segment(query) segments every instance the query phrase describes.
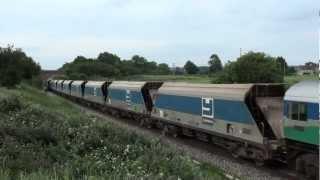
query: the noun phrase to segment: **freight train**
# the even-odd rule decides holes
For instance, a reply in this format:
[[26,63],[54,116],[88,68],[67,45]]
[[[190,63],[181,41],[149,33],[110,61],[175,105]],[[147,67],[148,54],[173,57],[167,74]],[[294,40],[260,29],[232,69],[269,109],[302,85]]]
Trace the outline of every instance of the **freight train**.
[[142,125],[162,129],[164,133],[175,136],[182,135],[193,137],[222,147],[229,151],[232,156],[252,159],[259,166],[270,160],[277,160],[285,162],[299,172],[315,179],[319,179],[319,96],[318,92],[319,86],[319,81],[304,81],[294,85],[285,91],[283,84],[196,84],[172,82],[149,82],[117,81],[83,81],[61,80],[48,80],[47,84],[48,90],[80,103],[100,110],[117,117],[125,117],[137,121]]

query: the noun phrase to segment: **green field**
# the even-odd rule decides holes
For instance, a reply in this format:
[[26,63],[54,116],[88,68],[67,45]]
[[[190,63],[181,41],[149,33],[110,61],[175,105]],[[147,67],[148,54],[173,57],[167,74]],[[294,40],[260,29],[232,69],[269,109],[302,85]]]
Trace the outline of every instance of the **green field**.
[[154,139],[142,136],[96,117],[85,113],[65,99],[51,95],[23,84],[16,89],[0,88],[0,180],[17,179],[30,180],[61,179],[65,180],[74,179],[117,179],[225,179],[222,171],[214,167],[194,161],[189,157],[167,145],[161,144],[158,139]]
[[199,83],[210,83],[211,80],[209,76],[205,75],[134,75],[136,76],[132,76],[125,78],[124,79],[124,80],[141,81],[164,81],[176,82],[180,82]]
[[[137,76],[132,76],[122,79],[123,80],[127,80],[138,81],[136,80],[143,81],[163,81],[180,82],[199,83],[211,83],[211,79],[213,78],[206,75],[135,75]],[[315,75],[306,75],[302,76],[298,75],[292,75],[290,76],[285,76],[284,83],[288,84],[289,86],[300,81],[307,80],[315,80],[319,78]]]
[[290,85],[294,84],[300,81],[307,80],[319,80],[319,77],[316,75],[302,75],[304,76],[297,75],[294,75],[290,76],[286,76],[285,79],[285,84],[286,82],[289,86]]

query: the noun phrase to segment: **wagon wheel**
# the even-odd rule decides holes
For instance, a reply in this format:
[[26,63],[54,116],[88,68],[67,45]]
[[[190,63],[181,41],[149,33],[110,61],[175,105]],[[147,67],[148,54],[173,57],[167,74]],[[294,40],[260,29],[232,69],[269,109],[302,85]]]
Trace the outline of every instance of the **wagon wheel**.
[[316,179],[318,180],[319,178],[319,169],[316,165],[312,164],[310,164],[306,166],[306,176],[310,179]]
[[172,137],[177,138],[178,137],[178,133],[176,132],[175,131],[172,135]]
[[305,174],[306,169],[305,168],[305,162],[302,157],[298,157],[296,160],[296,166],[295,167],[296,171],[302,174]]
[[264,166],[265,162],[264,157],[262,153],[257,153],[255,159],[254,158],[255,165],[259,167]]
[[167,136],[169,131],[168,125],[164,125],[162,130],[161,133],[163,136]]
[[154,125],[151,119],[148,118],[146,119],[147,123],[147,128],[149,129],[153,128]]
[[264,166],[265,162],[263,159],[255,159],[254,161],[256,166],[260,167]]
[[160,121],[156,122],[156,127],[159,129],[163,129],[164,128],[164,124]]
[[145,124],[145,120],[146,119],[142,118],[138,121],[140,122],[139,125],[141,127],[143,127]]
[[306,164],[305,168],[306,174],[306,176],[310,179],[314,179],[319,180],[319,164],[318,166],[317,161],[311,160],[309,161],[307,161]]
[[240,151],[237,147],[235,148],[232,150],[231,151],[232,158],[233,157],[237,159],[240,157]]

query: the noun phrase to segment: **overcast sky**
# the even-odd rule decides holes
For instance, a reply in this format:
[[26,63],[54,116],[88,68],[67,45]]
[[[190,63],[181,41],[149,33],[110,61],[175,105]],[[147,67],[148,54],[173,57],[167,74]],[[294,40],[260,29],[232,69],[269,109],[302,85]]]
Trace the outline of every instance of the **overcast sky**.
[[95,57],[101,52],[106,51],[114,53],[124,59],[128,59],[136,54],[142,55],[148,59],[177,66],[182,65],[189,59],[200,65],[206,65],[209,57],[213,53],[217,53],[224,63],[230,60],[234,60],[240,55],[240,47],[245,52],[250,50],[255,51],[262,51],[273,56],[284,56],[289,64],[302,64],[307,61],[319,59],[319,31],[320,20],[319,16],[320,0],[261,0],[257,1],[249,0],[149,0],[18,0],[0,0],[0,46],[11,44],[24,50],[27,54],[35,59],[45,69],[55,69],[79,55],[90,57]]

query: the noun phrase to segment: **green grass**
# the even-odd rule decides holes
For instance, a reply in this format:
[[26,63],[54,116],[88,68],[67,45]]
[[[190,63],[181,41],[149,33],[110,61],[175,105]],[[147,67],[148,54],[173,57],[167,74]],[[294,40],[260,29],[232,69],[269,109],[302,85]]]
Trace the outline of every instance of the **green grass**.
[[206,75],[134,75],[136,76],[131,76],[124,79],[129,80],[147,81],[163,81],[180,82],[199,83],[210,83],[210,77]]
[[[135,81],[133,80],[139,81],[137,80],[144,81],[163,81],[180,82],[199,83],[211,83],[212,77],[210,77],[206,75],[135,75],[137,76],[133,76],[126,78],[126,80],[130,80]],[[291,75],[289,76],[285,76],[284,81],[284,83],[288,84],[290,86],[300,81],[307,80],[317,80],[318,78],[318,76],[314,75],[302,75],[304,76],[296,75]]]
[[298,75],[292,75],[290,76],[286,76],[285,79],[285,83],[289,84],[287,85],[292,85],[300,81],[309,80],[319,80],[319,77],[316,75],[302,75],[304,76]]
[[50,95],[26,85],[22,85],[16,89],[10,89],[0,88],[0,180],[15,179],[42,179],[61,179],[65,180],[74,179],[176,179],[225,179],[222,171],[215,167],[193,161],[190,157],[177,151],[171,147],[160,143],[158,139],[154,139],[142,136],[89,114],[84,113],[68,101],[62,98]]

